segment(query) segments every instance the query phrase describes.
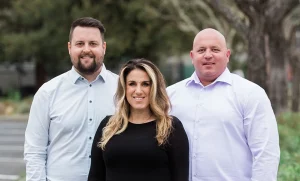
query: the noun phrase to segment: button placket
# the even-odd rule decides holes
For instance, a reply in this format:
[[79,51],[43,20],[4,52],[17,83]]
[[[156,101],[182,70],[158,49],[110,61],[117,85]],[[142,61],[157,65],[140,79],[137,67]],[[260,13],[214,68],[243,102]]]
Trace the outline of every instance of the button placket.
[[[91,150],[93,139],[95,126],[94,125],[94,120],[93,122],[94,116],[94,108],[95,110],[94,101],[94,92],[92,83],[88,83],[87,87],[88,91],[87,102],[88,100],[88,104],[87,121],[88,121],[87,124],[88,128],[87,133],[87,140],[88,150]],[[89,151],[88,153],[90,158],[91,158],[90,153]]]
[[198,144],[199,138],[199,127],[202,119],[202,115],[201,110],[203,110],[203,108],[201,104],[201,100],[203,97],[203,90],[201,89],[198,93],[198,98],[195,104],[195,113],[194,126],[194,130],[192,138],[193,140],[193,145],[191,155],[192,159],[192,171],[191,169],[192,175],[193,177],[197,177],[197,168],[196,170],[197,164],[197,149],[199,142]]

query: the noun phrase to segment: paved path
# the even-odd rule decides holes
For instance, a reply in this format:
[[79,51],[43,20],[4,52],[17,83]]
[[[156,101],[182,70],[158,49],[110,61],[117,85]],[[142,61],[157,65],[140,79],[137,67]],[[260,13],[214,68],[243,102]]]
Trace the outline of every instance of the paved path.
[[19,179],[19,175],[25,171],[25,164],[23,160],[23,152],[24,138],[24,134],[27,122],[25,120],[27,119],[21,120],[12,118],[0,117],[0,181],[11,181]]

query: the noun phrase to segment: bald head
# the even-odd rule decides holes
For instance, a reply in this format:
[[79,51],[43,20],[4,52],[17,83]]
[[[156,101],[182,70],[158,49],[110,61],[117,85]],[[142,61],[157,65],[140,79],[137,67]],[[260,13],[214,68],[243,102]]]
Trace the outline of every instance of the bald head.
[[205,86],[210,84],[214,81],[223,73],[226,68],[229,61],[230,54],[230,50],[227,49],[225,37],[218,31],[212,28],[208,28],[201,31],[197,34],[194,40],[193,44],[193,48],[190,54],[196,73],[201,83]]
[[222,47],[227,49],[226,42],[226,40],[224,36],[218,31],[212,28],[208,28],[201,30],[195,37],[193,43],[193,48],[195,47],[195,43],[196,44],[203,39],[208,39],[217,38],[219,41],[221,47],[222,45]]

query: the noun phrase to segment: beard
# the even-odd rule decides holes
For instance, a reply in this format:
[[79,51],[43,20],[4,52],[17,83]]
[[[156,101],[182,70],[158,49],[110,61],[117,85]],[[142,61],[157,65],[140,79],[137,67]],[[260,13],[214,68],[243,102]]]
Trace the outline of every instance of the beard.
[[[96,58],[94,54],[90,52],[91,53],[83,53],[78,56],[77,66],[76,67],[77,69],[80,73],[90,75],[96,72],[101,66],[102,68],[102,61],[98,61],[98,62],[97,64]],[[83,56],[88,56],[93,59],[92,63],[90,65],[86,66],[82,63],[81,58],[85,57]],[[102,57],[101,55],[100,60]]]

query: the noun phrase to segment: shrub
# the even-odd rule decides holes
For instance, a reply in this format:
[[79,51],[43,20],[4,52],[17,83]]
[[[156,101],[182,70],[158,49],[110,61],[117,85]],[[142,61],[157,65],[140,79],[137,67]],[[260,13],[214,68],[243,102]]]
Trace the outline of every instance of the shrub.
[[285,113],[277,117],[278,126],[280,141],[281,156],[280,161],[278,176],[278,181],[298,181],[300,177],[300,121],[300,113]]

